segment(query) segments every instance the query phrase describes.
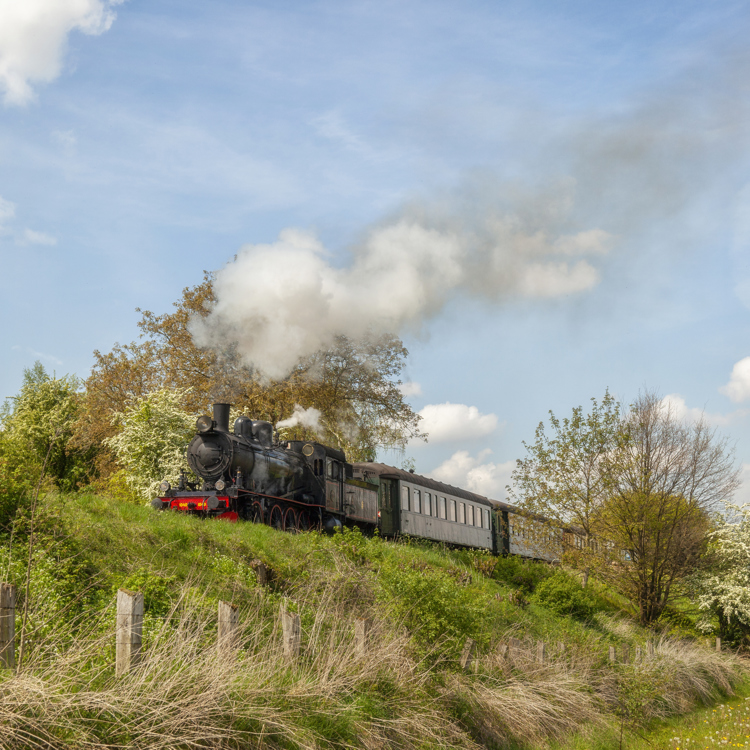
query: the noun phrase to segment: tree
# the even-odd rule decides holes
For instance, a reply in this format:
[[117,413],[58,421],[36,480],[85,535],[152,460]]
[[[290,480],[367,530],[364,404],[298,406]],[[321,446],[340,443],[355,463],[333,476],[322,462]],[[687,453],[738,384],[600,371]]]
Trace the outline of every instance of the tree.
[[202,283],[185,289],[173,312],[161,315],[144,310],[139,324],[143,341],[117,347],[110,354],[95,353],[96,363],[86,384],[88,395],[89,440],[112,436],[111,415],[122,410],[131,399],[142,397],[156,388],[170,388],[183,393],[182,409],[195,413],[206,413],[214,401],[227,401],[252,417],[276,423],[290,417],[298,406],[320,410],[319,432],[313,433],[310,427],[296,426],[286,436],[304,439],[312,438],[341,447],[351,460],[373,458],[377,447],[403,447],[410,438],[422,436],[418,428],[419,417],[404,400],[399,388],[401,373],[408,353],[399,339],[391,335],[367,336],[357,342],[340,335],[331,350],[319,352],[302,362],[284,380],[265,382],[239,360],[232,346],[217,342],[212,350],[195,347],[189,328],[191,317],[207,315],[214,301],[211,277],[207,273]]
[[606,457],[607,498],[596,525],[601,537],[611,543],[613,551],[626,550],[628,559],[615,562],[608,568],[602,568],[616,585],[638,605],[641,624],[648,625],[658,620],[679,585],[695,570],[705,550],[712,515],[729,500],[739,484],[739,471],[734,467],[733,454],[725,438],[720,438],[704,419],[689,423],[679,419],[671,407],[663,402],[653,391],[641,394],[623,417],[617,449]]
[[560,421],[551,414],[552,433],[549,438],[540,424],[534,444],[526,445],[528,457],[519,461],[513,477],[516,484],[511,495],[524,510],[542,514],[557,524],[579,527],[585,538],[584,549],[565,552],[574,562],[593,569],[638,605],[640,622],[646,626],[658,620],[680,584],[695,570],[705,549],[713,512],[732,496],[739,482],[729,445],[702,419],[694,423],[684,423],[655,393],[646,391],[624,413],[608,393],[586,416],[579,407],[570,418]]
[[557,527],[573,526],[584,537],[584,546],[566,551],[567,560],[584,570],[584,586],[590,569],[597,559],[595,536],[595,525],[607,497],[608,483],[605,459],[615,447],[620,427],[621,406],[607,391],[599,404],[593,397],[591,411],[585,414],[581,406],[574,408],[571,417],[560,419],[550,410],[550,428],[548,433],[543,422],[538,425],[533,443],[523,443],[527,453],[526,457],[518,460],[512,476],[514,486],[508,488],[509,498],[531,514],[540,515]]
[[185,455],[187,445],[194,433],[195,427],[195,416],[185,412],[180,405],[186,395],[167,389],[160,389],[136,400],[115,416],[120,428],[119,432],[105,441],[115,452],[119,463],[122,467],[123,477],[128,487],[136,497],[148,501],[158,494],[159,483],[165,479],[176,484],[183,469],[187,469]]
[[713,632],[718,621],[720,638],[736,645],[750,646],[750,507],[728,506],[727,510],[733,514],[733,518],[720,517],[709,535],[708,566],[696,573],[692,579],[693,593],[702,614],[699,626],[704,632]]

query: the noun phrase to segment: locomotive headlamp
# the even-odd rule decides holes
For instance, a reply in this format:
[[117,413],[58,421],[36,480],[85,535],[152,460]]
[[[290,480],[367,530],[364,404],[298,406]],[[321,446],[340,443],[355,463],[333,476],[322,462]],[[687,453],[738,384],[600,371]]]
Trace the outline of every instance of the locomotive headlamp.
[[226,485],[225,481],[221,479],[220,479],[215,482],[215,487],[217,491],[221,491],[225,489]]
[[165,480],[164,480],[160,483],[159,487],[161,492],[163,493],[167,493],[171,489],[171,485],[169,481]]
[[198,418],[196,422],[196,430],[201,433],[207,432],[211,430],[213,426],[213,422],[212,417],[207,415],[203,415]]

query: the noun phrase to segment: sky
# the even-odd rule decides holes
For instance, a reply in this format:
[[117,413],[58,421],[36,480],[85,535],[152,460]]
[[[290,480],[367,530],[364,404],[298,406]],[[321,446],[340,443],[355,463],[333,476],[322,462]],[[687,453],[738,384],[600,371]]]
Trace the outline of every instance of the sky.
[[[481,2],[474,0],[339,2],[0,0],[0,353],[0,398],[13,396],[36,359],[56,373],[89,374],[94,353],[137,338],[138,308],[164,313],[206,270],[218,273],[219,306],[195,337],[204,343],[217,336],[237,343],[249,363],[278,376],[294,357],[338,332],[394,330],[410,349],[403,389],[431,439],[406,447],[417,471],[501,500],[514,463],[550,410],[561,417],[609,391],[627,404],[646,388],[656,391],[686,420],[704,416],[731,442],[746,481],[737,499],[750,501],[750,52],[750,6],[743,2]],[[385,452],[383,459],[399,464],[405,456]]]

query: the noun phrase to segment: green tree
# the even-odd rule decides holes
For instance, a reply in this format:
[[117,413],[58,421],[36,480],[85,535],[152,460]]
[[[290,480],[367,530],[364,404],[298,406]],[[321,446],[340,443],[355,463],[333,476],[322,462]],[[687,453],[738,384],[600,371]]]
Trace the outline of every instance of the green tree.
[[[621,407],[607,391],[600,402],[592,398],[592,409],[586,414],[581,406],[574,408],[571,416],[560,419],[550,410],[549,429],[540,421],[532,443],[523,443],[527,456],[518,460],[512,476],[513,486],[508,487],[509,498],[528,513],[546,518],[555,527],[573,526],[584,539],[583,547],[566,550],[566,559],[584,571],[584,584],[592,567],[597,560],[596,524],[608,495],[609,478],[606,458],[614,449],[617,444],[620,427]],[[552,542],[557,543],[558,537],[553,535]]]
[[80,380],[70,374],[59,378],[49,375],[39,361],[33,367],[25,370],[21,389],[18,395],[6,401],[0,412],[0,427],[2,436],[3,476],[10,483],[28,488],[34,486],[40,473],[43,462],[47,459],[46,474],[60,490],[73,490],[91,477],[93,450],[81,450],[71,443],[74,426],[83,408]]
[[115,451],[125,483],[136,498],[148,501],[158,494],[158,484],[165,479],[176,484],[182,470],[186,469],[185,450],[195,430],[195,417],[184,411],[181,405],[185,398],[185,394],[167,389],[160,389],[136,400],[115,416],[120,432],[104,441]]
[[721,438],[703,417],[695,422],[684,421],[653,392],[645,392],[638,397],[622,417],[618,447],[604,459],[607,488],[606,502],[596,523],[600,537],[609,541],[610,563],[599,570],[638,606],[641,625],[648,625],[658,620],[667,605],[690,574],[694,573],[706,549],[712,516],[729,500],[739,484],[739,476],[727,438]]

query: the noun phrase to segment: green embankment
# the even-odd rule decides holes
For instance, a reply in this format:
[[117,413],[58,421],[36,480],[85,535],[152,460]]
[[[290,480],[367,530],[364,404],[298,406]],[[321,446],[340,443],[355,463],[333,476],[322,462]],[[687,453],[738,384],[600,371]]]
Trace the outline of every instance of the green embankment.
[[[407,542],[396,544],[351,533],[284,535],[264,526],[201,521],[85,494],[46,498],[34,549],[23,665],[18,675],[0,671],[0,747],[360,747],[445,747],[538,748],[555,742],[577,747],[617,747],[621,725],[627,741],[636,741],[642,726],[654,717],[678,715],[730,694],[745,676],[741,661],[684,638],[658,640],[655,657],[638,664],[608,664],[608,647],[634,652],[654,635],[640,630],[622,610],[623,603],[601,589],[583,592],[575,579],[548,566]],[[114,599],[119,587],[145,592],[144,658],[140,666],[122,679],[114,678]],[[0,578],[19,585],[19,630],[29,537],[22,523],[0,545]],[[221,598],[239,604],[242,638],[236,652],[216,651],[216,609]],[[300,657],[292,663],[281,652],[280,606],[301,614],[302,638]],[[353,622],[360,616],[373,619],[369,648],[363,654],[354,647]],[[467,638],[476,641],[479,660],[470,672],[461,671],[458,660]],[[259,586],[253,565],[259,559],[271,571],[268,586]],[[513,638],[523,643],[508,658],[502,647]],[[547,644],[544,664],[537,660],[539,640]]]

